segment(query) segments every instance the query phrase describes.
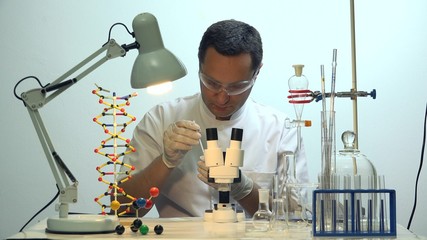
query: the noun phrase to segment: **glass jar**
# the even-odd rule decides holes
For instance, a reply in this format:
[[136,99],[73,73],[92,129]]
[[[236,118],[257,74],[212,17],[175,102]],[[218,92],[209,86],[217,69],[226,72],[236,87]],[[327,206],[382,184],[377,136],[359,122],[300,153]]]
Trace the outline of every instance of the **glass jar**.
[[[370,160],[363,154],[359,150],[354,147],[355,133],[351,131],[345,131],[342,135],[341,139],[342,139],[344,145],[344,149],[340,150],[336,157],[336,167],[335,172],[337,176],[335,183],[335,188],[346,189],[350,188],[355,189],[377,189],[377,172],[374,166]],[[350,178],[350,182],[345,184],[344,185],[343,177]]]

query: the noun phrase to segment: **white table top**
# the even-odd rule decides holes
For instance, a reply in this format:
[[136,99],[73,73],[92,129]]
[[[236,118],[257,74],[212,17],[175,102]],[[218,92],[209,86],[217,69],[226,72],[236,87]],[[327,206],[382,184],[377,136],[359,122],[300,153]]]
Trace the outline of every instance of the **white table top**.
[[[201,218],[140,218],[149,228],[149,231],[145,236],[138,232],[132,232],[129,227],[135,218],[121,218],[119,222],[127,228],[121,236],[115,233],[101,234],[60,234],[46,233],[46,219],[25,230],[10,237],[9,239],[20,238],[18,239],[29,238],[41,238],[62,239],[79,238],[102,239],[114,238],[123,239],[143,238],[144,239],[313,239],[311,232],[311,226],[303,227],[290,226],[287,230],[280,232],[275,232],[271,231],[265,232],[255,232],[250,220],[234,223],[222,223],[206,222]],[[397,238],[412,239],[420,239],[419,237],[398,224],[397,233]],[[156,235],[153,229],[158,224],[162,225],[165,231],[160,235]]]

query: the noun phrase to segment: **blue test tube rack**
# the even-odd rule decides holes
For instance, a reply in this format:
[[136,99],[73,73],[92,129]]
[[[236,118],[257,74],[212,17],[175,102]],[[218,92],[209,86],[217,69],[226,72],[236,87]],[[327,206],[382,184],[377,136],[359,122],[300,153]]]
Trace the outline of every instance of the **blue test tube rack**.
[[342,189],[319,189],[313,191],[313,219],[312,230],[313,236],[323,237],[380,237],[389,236],[394,237],[397,235],[396,228],[396,195],[395,190],[385,189],[352,189],[346,190]]

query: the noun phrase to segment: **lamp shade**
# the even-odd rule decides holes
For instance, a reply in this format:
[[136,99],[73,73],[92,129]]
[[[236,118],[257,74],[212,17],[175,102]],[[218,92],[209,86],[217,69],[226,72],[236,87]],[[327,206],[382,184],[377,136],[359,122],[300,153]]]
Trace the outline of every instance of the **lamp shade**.
[[157,20],[151,13],[143,13],[136,16],[133,21],[132,25],[135,35],[136,42],[140,44],[139,53],[134,63],[131,75],[131,84],[132,88],[143,88],[162,83],[176,80],[186,75],[186,71],[185,67],[177,57],[164,47]]

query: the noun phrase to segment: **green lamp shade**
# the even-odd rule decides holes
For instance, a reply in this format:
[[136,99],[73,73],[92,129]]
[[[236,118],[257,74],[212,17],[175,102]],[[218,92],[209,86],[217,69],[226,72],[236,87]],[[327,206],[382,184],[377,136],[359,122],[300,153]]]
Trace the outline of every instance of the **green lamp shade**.
[[176,80],[186,75],[186,71],[185,67],[177,57],[164,47],[159,28],[156,18],[151,13],[142,13],[135,17],[132,24],[134,31],[136,41],[140,44],[139,53],[134,63],[131,75],[131,84],[132,88],[143,88],[162,83]]

